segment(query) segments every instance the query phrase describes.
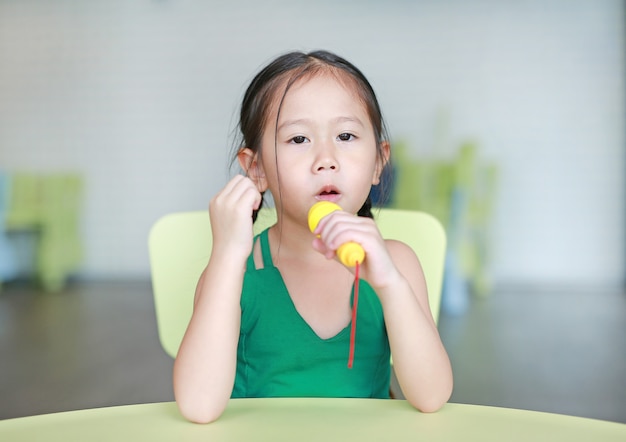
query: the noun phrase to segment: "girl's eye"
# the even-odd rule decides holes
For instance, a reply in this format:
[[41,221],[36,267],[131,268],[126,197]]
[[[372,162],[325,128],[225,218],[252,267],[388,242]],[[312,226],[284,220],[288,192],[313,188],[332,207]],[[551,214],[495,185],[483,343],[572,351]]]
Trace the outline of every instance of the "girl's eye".
[[290,141],[295,144],[301,144],[306,142],[307,140],[307,138],[303,136],[294,136]]
[[355,139],[354,135],[353,135],[349,133],[343,133],[337,136],[340,141],[350,141]]

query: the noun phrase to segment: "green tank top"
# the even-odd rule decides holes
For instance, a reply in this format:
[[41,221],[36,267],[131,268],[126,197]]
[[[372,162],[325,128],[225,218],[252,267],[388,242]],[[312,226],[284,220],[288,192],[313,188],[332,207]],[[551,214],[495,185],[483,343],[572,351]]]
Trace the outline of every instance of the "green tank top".
[[240,335],[238,344],[236,376],[232,397],[331,397],[388,398],[390,377],[390,350],[380,302],[372,287],[361,279],[359,287],[359,300],[354,361],[351,369],[347,367],[350,336],[350,324],[335,336],[328,339],[321,339],[296,310],[279,271],[272,263],[267,229],[256,238],[260,239],[264,268],[256,270],[252,254],[248,257],[241,298],[242,313]]

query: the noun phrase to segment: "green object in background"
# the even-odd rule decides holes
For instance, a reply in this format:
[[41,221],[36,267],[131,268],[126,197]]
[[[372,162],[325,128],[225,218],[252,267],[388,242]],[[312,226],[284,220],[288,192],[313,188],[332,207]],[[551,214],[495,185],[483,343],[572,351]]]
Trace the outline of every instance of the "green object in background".
[[[490,293],[492,286],[491,274],[489,270],[490,260],[490,225],[496,193],[498,169],[494,164],[483,164],[478,161],[478,146],[474,143],[466,143],[459,147],[456,157],[448,158],[414,158],[409,155],[407,143],[394,143],[396,178],[392,200],[394,208],[424,211],[433,215],[446,227],[448,239],[448,252],[450,265],[446,267],[448,288],[455,286],[457,293],[462,285],[466,285],[467,290],[478,296],[485,296]],[[444,286],[444,299],[450,295]]]
[[13,231],[31,233],[36,236],[33,269],[30,269],[46,291],[58,291],[62,289],[69,275],[77,270],[82,260],[82,244],[79,229],[83,184],[81,176],[77,174],[42,174],[16,173],[11,175],[11,189],[8,200],[4,232],[9,234]]

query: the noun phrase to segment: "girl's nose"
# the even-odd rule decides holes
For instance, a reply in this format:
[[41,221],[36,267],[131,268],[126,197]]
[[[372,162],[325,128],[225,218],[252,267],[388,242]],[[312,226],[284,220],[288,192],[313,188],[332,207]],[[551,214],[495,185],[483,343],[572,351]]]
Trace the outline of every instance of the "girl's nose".
[[316,172],[333,171],[339,170],[338,169],[338,165],[335,159],[329,157],[325,157],[325,158],[320,159],[316,162],[315,169]]
[[318,173],[328,171],[339,171],[339,163],[337,159],[333,150],[332,145],[325,145],[323,146],[319,146],[320,148],[315,159],[315,162],[313,167],[314,171]]

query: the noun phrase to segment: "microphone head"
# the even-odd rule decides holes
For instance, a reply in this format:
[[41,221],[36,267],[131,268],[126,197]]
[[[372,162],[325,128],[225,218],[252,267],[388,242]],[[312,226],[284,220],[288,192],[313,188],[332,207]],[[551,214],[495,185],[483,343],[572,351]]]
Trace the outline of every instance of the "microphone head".
[[321,219],[333,212],[338,210],[342,210],[338,204],[328,201],[319,201],[312,206],[309,211],[308,216],[308,225],[312,233],[316,228]]

